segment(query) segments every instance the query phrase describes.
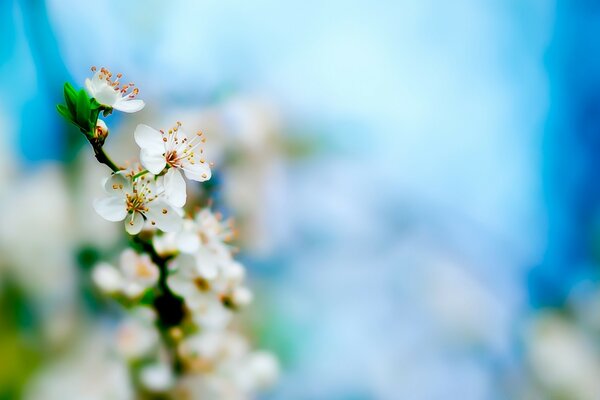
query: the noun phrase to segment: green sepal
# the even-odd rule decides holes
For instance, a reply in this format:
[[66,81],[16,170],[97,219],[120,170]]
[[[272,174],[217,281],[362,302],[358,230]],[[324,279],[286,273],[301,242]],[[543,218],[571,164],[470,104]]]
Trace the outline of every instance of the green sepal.
[[77,117],[78,125],[88,133],[92,131],[93,127],[91,126],[92,122],[90,120],[91,115],[90,100],[85,90],[81,89],[77,95]]
[[139,304],[146,305],[152,305],[155,299],[155,293],[151,290],[146,290],[143,294],[143,295],[139,300]]
[[71,84],[67,82],[64,86],[64,95],[65,101],[70,112],[73,117],[73,121],[75,119],[76,113],[77,93],[76,91]]
[[69,122],[73,123],[74,122],[70,111],[69,110],[66,106],[62,104],[58,104],[56,107],[59,114]]

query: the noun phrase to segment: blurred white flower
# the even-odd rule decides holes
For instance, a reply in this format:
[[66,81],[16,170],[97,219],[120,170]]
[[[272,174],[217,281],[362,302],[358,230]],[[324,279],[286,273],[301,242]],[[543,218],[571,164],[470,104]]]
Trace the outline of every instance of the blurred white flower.
[[253,391],[265,389],[271,386],[277,381],[279,374],[279,365],[277,360],[271,353],[263,351],[257,351],[249,354],[237,369],[237,382],[248,391]]
[[191,229],[182,231],[180,242],[180,250],[186,252],[195,252],[199,250],[201,246],[205,246],[217,251],[230,253],[230,249],[226,242],[232,239],[234,235],[233,222],[231,219],[224,221],[219,213],[213,213],[209,208],[205,208],[196,214]]
[[[189,337],[182,341],[179,347],[179,355],[191,371],[201,375],[194,379],[190,376],[182,381],[186,390],[192,393],[204,393],[208,397],[207,391],[217,390],[222,396],[226,393],[233,397],[224,397],[235,399],[248,397],[257,390],[264,389],[273,384],[278,377],[279,369],[278,363],[272,354],[263,351],[251,352],[247,340],[237,332],[231,331],[205,331]],[[183,390],[180,385],[179,389]]]
[[185,182],[179,170],[182,170],[188,179],[202,182],[211,178],[211,171],[209,166],[202,156],[203,149],[198,149],[204,142],[201,132],[190,138],[180,129],[181,124],[179,122],[175,127],[166,131],[159,131],[143,124],[138,125],[134,133],[135,141],[141,147],[140,159],[143,166],[153,174],[159,174],[167,165],[169,169],[164,177],[165,194],[168,200],[176,207],[182,207],[186,200],[186,187]]
[[215,297],[213,291],[213,283],[218,275],[218,260],[210,255],[201,258],[185,254],[182,254],[171,264],[174,270],[167,279],[167,283],[172,291],[183,297],[189,307],[194,307],[204,302],[210,298]]
[[117,332],[116,341],[116,345],[119,352],[123,357],[129,360],[138,359],[158,350],[159,338],[158,333],[154,325],[155,315],[151,308],[139,306],[131,312],[129,317],[122,322]]
[[148,390],[154,392],[165,392],[173,386],[175,379],[172,369],[166,363],[160,362],[159,362],[143,366],[139,373],[139,378],[142,385]]
[[600,366],[598,354],[593,338],[586,337],[585,333],[559,315],[546,312],[541,314],[534,320],[526,338],[527,354],[530,365],[537,378],[543,387],[555,393],[559,393],[565,398],[576,400],[586,400],[597,399],[600,392]]
[[109,196],[102,199],[97,199],[94,203],[94,208],[99,215],[110,221],[120,221],[125,220],[125,228],[128,233],[134,235],[139,233],[143,229],[145,219],[149,220],[151,224],[161,230],[166,232],[179,230],[181,226],[181,218],[177,211],[166,201],[154,181],[153,177],[146,175],[140,176],[135,181],[121,173],[115,173],[108,178],[105,183],[105,189]]
[[227,220],[223,221],[221,216],[212,212],[209,208],[204,208],[196,214],[194,219],[184,218],[182,229],[178,232],[154,236],[153,241],[154,247],[159,254],[173,254],[179,252],[190,254],[194,254],[198,252],[203,248],[207,248],[211,250],[230,257],[232,249],[226,242],[233,238],[234,232],[232,220]]
[[93,67],[94,74],[91,79],[86,78],[85,83],[86,88],[89,94],[101,104],[123,112],[132,113],[143,109],[145,105],[144,101],[135,98],[140,90],[131,87],[135,86],[132,83],[121,85],[119,81],[121,74],[117,74],[117,79],[113,80],[111,72],[103,67],[96,71]]
[[66,353],[42,367],[28,383],[23,396],[24,400],[107,400],[130,400],[134,398],[134,391],[129,378],[126,364],[110,350],[112,345],[107,334],[97,327],[86,334],[80,336],[81,341],[71,342],[66,349]]
[[118,269],[111,265],[106,263],[101,263],[96,266],[92,273],[92,278],[95,284],[103,291],[109,293],[114,293],[119,292],[130,298],[134,298],[139,296],[149,288],[155,285],[159,277],[159,269],[151,260],[147,254],[138,254],[133,250],[128,248],[121,253],[119,267]]

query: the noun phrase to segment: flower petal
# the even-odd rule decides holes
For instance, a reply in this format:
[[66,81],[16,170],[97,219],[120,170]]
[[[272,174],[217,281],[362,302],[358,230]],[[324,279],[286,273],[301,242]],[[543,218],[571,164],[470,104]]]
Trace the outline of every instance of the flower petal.
[[113,107],[115,109],[123,112],[130,113],[136,112],[142,110],[146,104],[143,100],[135,99],[122,99],[117,101]]
[[202,182],[211,179],[211,171],[209,166],[206,162],[202,163],[197,161],[193,164],[187,162],[183,169],[185,174],[188,179],[197,181]]
[[136,235],[141,231],[144,224],[144,220],[142,215],[138,212],[134,212],[134,213],[126,218],[124,223],[126,231],[131,235]]
[[130,277],[134,275],[135,266],[139,260],[138,254],[131,248],[126,248],[128,249],[123,250],[119,258],[119,267],[126,277]]
[[193,284],[192,280],[191,280],[176,273],[171,275],[167,279],[167,285],[169,286],[170,290],[179,295],[185,298],[193,293],[196,289]]
[[112,196],[125,197],[124,192],[128,192],[131,187],[131,180],[127,177],[120,173],[115,173],[106,179],[104,186],[105,191]]
[[114,267],[106,263],[100,263],[93,268],[92,275],[92,279],[94,283],[98,288],[104,292],[109,293],[113,293],[119,291],[122,287],[122,277],[118,270]]
[[89,95],[92,97],[95,97],[95,88],[92,82],[89,78],[86,78],[85,81],[85,86]]
[[161,133],[147,125],[143,124],[139,124],[136,128],[134,132],[134,137],[136,142],[141,149],[145,149],[149,150],[154,153],[162,154],[165,150],[164,144]]
[[161,200],[156,200],[149,205],[149,210],[146,214],[147,218],[152,222],[152,221],[156,223],[157,228],[165,232],[175,232],[180,230],[182,225],[182,219],[175,209],[166,202]]
[[186,183],[179,170],[171,167],[164,176],[164,180],[163,181],[165,197],[167,201],[171,204],[176,207],[183,207],[186,202]]
[[120,98],[120,93],[111,86],[105,83],[101,83],[93,87],[95,92],[93,97],[101,104],[106,105],[112,107],[117,103]]
[[218,271],[219,262],[218,255],[209,249],[203,246],[198,249],[196,256],[197,266],[197,270],[200,275],[207,279],[213,279],[217,277]]
[[127,211],[124,197],[111,196],[102,199],[98,199],[94,201],[93,206],[95,210],[100,216],[109,221],[120,221],[124,219],[127,214]]
[[165,157],[161,153],[157,153],[150,150],[146,148],[143,148],[140,153],[140,160],[142,164],[147,170],[156,175],[162,171],[166,165]]
[[176,271],[174,274],[183,279],[191,281],[198,276],[197,269],[197,262],[195,257],[191,255],[187,254],[180,254],[174,261],[174,266]]
[[192,309],[192,315],[195,322],[203,328],[208,329],[222,329],[227,326],[232,316],[232,312],[223,306],[221,302],[216,299],[212,299],[203,303],[193,304],[189,304]]
[[184,253],[191,254],[197,251],[201,244],[199,236],[196,232],[191,231],[183,229],[185,230],[181,232],[177,238],[177,243],[178,250]]

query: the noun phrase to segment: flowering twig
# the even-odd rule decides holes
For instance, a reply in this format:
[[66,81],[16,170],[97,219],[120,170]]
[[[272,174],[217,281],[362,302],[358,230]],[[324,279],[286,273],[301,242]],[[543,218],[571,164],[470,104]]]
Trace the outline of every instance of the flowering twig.
[[[149,329],[147,339],[137,338],[133,343],[152,343],[149,347],[126,352],[132,363],[140,392],[169,393],[169,398],[188,398],[201,388],[186,388],[187,377],[195,374],[204,379],[221,372],[220,362],[226,366],[228,376],[234,373],[237,364],[241,378],[237,381],[230,377],[232,385],[244,384],[234,390],[240,390],[239,398],[244,398],[266,380],[273,379],[277,366],[272,356],[258,352],[240,352],[240,338],[230,329],[229,322],[234,312],[250,302],[252,294],[244,285],[244,268],[233,259],[232,249],[226,242],[232,235],[232,227],[206,208],[197,213],[194,218],[183,217],[187,196],[185,179],[204,183],[212,177],[210,164],[204,160],[202,145],[206,142],[201,132],[189,136],[182,130],[180,121],[170,130],[156,130],[146,125],[138,125],[134,133],[135,141],[141,147],[140,158],[143,168],[124,170],[114,163],[104,150],[104,144],[109,134],[107,124],[99,118],[100,112],[106,117],[114,111],[134,112],[144,108],[144,102],[135,98],[139,92],[132,83],[123,84],[103,67],[86,81],[86,90],[76,90],[67,82],[64,89],[65,103],[57,106],[58,112],[81,130],[92,146],[96,159],[110,168],[112,172],[104,184],[108,197],[94,201],[94,209],[108,221],[124,221],[125,230],[131,235],[131,249],[123,250],[119,269],[103,262],[93,269],[93,279],[101,290],[122,300],[125,306],[151,311],[151,325],[145,316],[139,329]],[[222,398],[231,395],[231,388],[222,394],[215,397]],[[153,339],[157,333],[161,340],[156,345]],[[207,343],[218,348],[207,351]]]

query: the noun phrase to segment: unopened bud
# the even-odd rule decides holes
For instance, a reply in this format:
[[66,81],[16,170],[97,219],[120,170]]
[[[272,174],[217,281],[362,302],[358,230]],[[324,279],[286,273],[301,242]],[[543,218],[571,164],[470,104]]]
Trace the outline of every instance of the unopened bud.
[[105,122],[103,120],[99,119],[98,119],[96,124],[96,128],[94,134],[94,138],[99,140],[104,141],[108,135],[109,131],[107,126]]

